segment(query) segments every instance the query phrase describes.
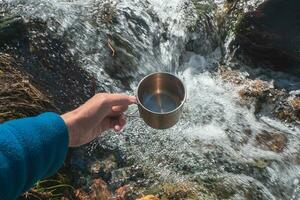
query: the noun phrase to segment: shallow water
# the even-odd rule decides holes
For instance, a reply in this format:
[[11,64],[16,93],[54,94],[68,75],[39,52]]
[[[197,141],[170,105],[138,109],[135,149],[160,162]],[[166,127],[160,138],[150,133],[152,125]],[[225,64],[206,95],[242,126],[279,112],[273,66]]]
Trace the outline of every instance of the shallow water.
[[[83,1],[39,0],[12,0],[4,2],[8,5],[10,13],[16,14],[29,18],[38,18],[46,21],[51,33],[65,40],[69,43],[70,50],[82,67],[95,75],[99,83],[99,90],[104,90],[110,92],[125,92],[129,94],[134,94],[138,83],[143,76],[149,73],[157,71],[167,71],[175,74],[183,80],[186,86],[188,95],[181,119],[177,125],[168,130],[160,131],[148,128],[140,118],[129,118],[126,126],[122,134],[108,133],[102,136],[89,147],[89,151],[93,151],[101,146],[119,150],[126,159],[146,168],[149,174],[145,179],[165,182],[174,182],[197,181],[203,183],[213,179],[215,183],[222,184],[227,191],[233,191],[229,199],[300,199],[299,186],[300,168],[299,164],[300,132],[299,127],[269,117],[268,113],[256,115],[254,105],[241,105],[238,93],[242,86],[238,86],[224,81],[217,71],[220,61],[225,58],[230,63],[229,53],[225,46],[230,37],[221,46],[213,44],[209,37],[214,34],[214,30],[203,30],[196,33],[189,33],[187,26],[195,21],[196,13],[190,1],[174,0],[167,1],[151,0],[147,1],[131,0],[105,1],[95,0]],[[278,133],[288,139],[284,148],[281,152],[270,151],[257,143],[257,137],[265,131],[272,133]],[[106,23],[101,14],[103,7],[108,4],[112,6],[110,11],[116,14],[117,24]],[[195,37],[201,41],[202,46],[198,53],[185,50],[186,42]],[[116,42],[115,47],[118,56],[129,61],[115,64],[110,60],[119,60],[111,56],[112,52],[106,44],[109,39]],[[224,1],[202,1],[222,8]],[[254,7],[260,1],[247,1],[245,8]],[[109,71],[120,64],[123,64],[117,73]],[[124,86],[122,79],[128,81],[129,88]],[[132,113],[136,109],[133,105],[127,113]],[[241,76],[246,76],[248,72],[241,70]],[[201,191],[197,191],[197,195],[201,198]],[[299,89],[296,84],[291,89]],[[212,199],[219,196],[212,194]],[[241,65],[241,69],[248,67]],[[174,109],[170,106],[166,110]],[[81,157],[76,158],[80,162]],[[126,180],[120,183],[126,184]],[[154,106],[150,103],[149,108]],[[277,75],[283,77],[287,75]]]

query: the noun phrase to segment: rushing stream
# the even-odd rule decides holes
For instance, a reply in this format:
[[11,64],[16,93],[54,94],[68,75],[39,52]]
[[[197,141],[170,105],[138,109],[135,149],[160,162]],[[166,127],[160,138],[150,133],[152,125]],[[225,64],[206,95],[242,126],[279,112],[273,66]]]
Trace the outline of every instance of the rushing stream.
[[[96,77],[99,86],[98,91],[134,93],[139,81],[143,76],[156,71],[165,71],[177,74],[186,84],[188,96],[180,122],[169,130],[160,131],[149,128],[139,117],[135,116],[136,106],[131,106],[128,113],[127,125],[120,134],[110,132],[105,134],[88,146],[75,153],[72,160],[74,168],[86,171],[90,160],[95,160],[93,152],[100,148],[118,152],[119,159],[124,160],[116,167],[112,168],[110,176],[106,178],[112,189],[127,184],[131,184],[147,195],[147,189],[164,183],[187,184],[198,199],[300,199],[300,193],[300,156],[300,129],[297,123],[285,123],[271,116],[268,109],[260,113],[256,113],[254,103],[243,104],[238,92],[248,85],[247,81],[241,84],[225,81],[219,70],[221,63],[230,66],[232,62],[232,51],[228,46],[235,36],[231,33],[221,39],[222,30],[217,27],[217,12],[224,10],[225,0],[197,1],[202,3],[206,14],[201,16],[191,0],[73,0],[8,0],[1,3],[10,14],[22,16],[26,19],[35,18],[46,22],[50,33],[66,42],[72,55],[81,66]],[[274,72],[283,85],[287,85],[291,94],[297,94],[299,87],[299,77]],[[270,134],[277,136],[275,150],[266,149],[259,141],[266,140]],[[249,74],[247,70],[256,74],[260,69],[252,69],[239,62],[239,75],[244,81]],[[244,2],[240,8],[244,12],[256,8],[262,1],[252,0]],[[131,164],[143,172],[141,177],[131,178],[131,172],[125,173]],[[85,186],[89,184],[91,175],[83,176]],[[266,87],[273,89],[271,80]],[[285,82],[290,79],[293,86]]]

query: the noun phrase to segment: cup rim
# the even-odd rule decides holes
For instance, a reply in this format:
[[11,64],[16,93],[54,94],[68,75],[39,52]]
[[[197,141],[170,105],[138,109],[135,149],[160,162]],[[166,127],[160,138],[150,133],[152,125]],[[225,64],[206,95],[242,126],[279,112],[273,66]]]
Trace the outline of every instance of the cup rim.
[[[168,72],[156,72],[148,74],[148,75],[141,79],[137,87],[136,94],[136,98],[139,106],[140,106],[145,110],[153,114],[160,115],[164,115],[173,113],[180,109],[184,104],[186,100],[187,96],[186,88],[183,82],[180,78],[173,74]],[[183,100],[182,100],[180,105],[178,106],[173,110],[168,112],[164,112],[164,113],[152,111],[144,106],[140,101],[138,93],[140,88],[140,86],[145,79],[156,74],[165,74],[170,75],[175,78],[178,79],[181,83],[183,87],[184,91],[184,96]]]

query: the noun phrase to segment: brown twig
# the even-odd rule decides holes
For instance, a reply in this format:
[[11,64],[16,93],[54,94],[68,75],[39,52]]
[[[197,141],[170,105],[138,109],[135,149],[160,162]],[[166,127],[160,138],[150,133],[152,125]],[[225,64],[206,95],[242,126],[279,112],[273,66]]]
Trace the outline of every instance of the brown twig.
[[108,41],[108,45],[112,52],[112,56],[114,57],[115,55],[115,51],[113,47],[112,46],[112,42],[109,38]]

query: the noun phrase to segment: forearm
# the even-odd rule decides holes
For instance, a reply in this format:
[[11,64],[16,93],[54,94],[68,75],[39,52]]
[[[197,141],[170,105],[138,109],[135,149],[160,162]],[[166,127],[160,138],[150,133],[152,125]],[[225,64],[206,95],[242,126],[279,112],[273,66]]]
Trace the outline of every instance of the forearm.
[[46,113],[37,117],[16,120],[0,125],[0,196],[1,200],[14,199],[22,192],[28,189],[38,180],[56,172],[63,162],[66,156],[68,146],[81,146],[91,141],[104,131],[112,128],[116,131],[120,131],[125,124],[125,117],[123,112],[127,109],[130,104],[136,103],[135,97],[119,94],[112,94],[102,93],[96,95],[78,108],[61,116],[53,113]]
[[16,120],[0,125],[0,193],[1,199],[13,199],[22,192],[28,189],[38,180],[56,172],[63,162],[66,156],[68,145],[68,130],[63,120],[57,115],[53,113],[46,113],[36,117]]

